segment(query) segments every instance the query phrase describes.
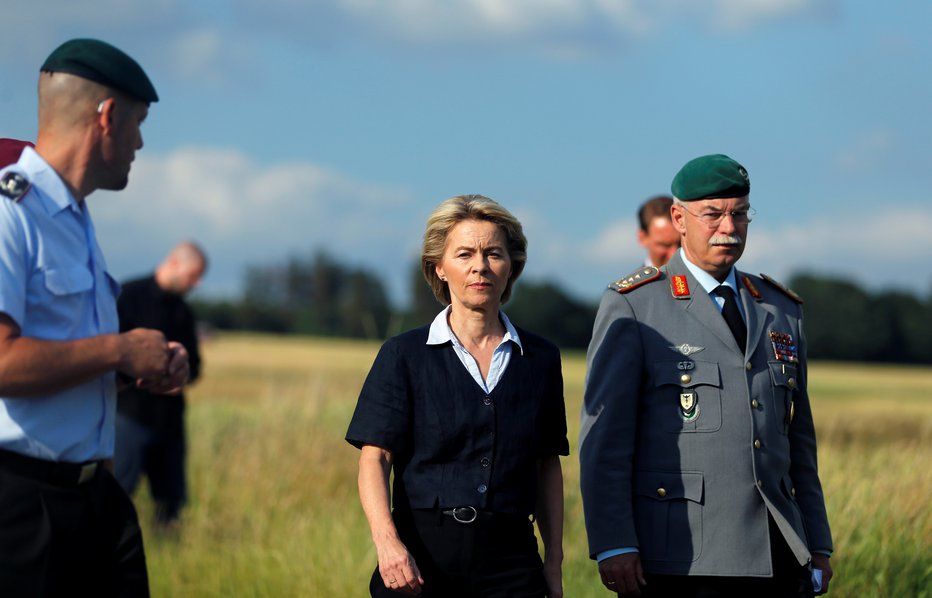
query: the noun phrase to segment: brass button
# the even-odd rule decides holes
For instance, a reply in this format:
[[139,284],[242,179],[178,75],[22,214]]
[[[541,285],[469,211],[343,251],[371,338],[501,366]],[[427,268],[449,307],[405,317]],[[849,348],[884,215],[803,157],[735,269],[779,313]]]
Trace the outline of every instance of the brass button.
[[690,375],[688,374],[683,374],[680,379],[683,384],[688,384],[690,383],[692,379]]
[[662,498],[666,496],[667,492],[665,488],[662,487],[657,489],[657,495]]
[[745,369],[748,371],[750,371],[752,368],[752,364],[749,362],[748,361],[745,365]]
[[754,399],[753,399],[751,403],[752,407],[756,409],[759,407],[759,403],[758,400]]
[[787,383],[788,387],[791,389],[796,389],[797,385],[795,378],[790,377],[792,378],[788,378]]
[[762,445],[761,441],[759,439],[755,439],[754,443],[753,444],[756,449],[760,449]]
[[796,491],[795,487],[792,487],[791,490],[791,494],[794,498],[796,495]]

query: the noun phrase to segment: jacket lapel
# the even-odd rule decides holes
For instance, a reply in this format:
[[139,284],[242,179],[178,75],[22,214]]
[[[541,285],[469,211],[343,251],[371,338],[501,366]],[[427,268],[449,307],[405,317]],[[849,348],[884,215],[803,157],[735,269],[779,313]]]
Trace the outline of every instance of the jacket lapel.
[[738,282],[738,295],[743,307],[746,317],[746,321],[748,332],[748,337],[746,345],[747,349],[747,353],[746,357],[750,357],[756,349],[762,336],[763,330],[768,321],[769,314],[753,296],[743,282],[744,273],[736,270],[736,275]]
[[678,253],[665,265],[665,271],[671,278],[678,275],[686,277],[690,293],[688,298],[682,298],[675,302],[682,304],[685,312],[695,319],[701,325],[707,329],[724,344],[736,352],[740,351],[727,324],[706,290],[691,274]]

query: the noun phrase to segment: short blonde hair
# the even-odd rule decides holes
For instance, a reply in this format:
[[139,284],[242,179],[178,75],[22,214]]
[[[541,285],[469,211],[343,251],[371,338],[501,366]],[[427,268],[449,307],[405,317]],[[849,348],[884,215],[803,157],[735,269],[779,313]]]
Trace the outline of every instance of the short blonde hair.
[[421,259],[423,274],[438,301],[445,306],[451,303],[449,287],[436,272],[436,266],[442,261],[449,232],[459,223],[466,220],[479,220],[493,222],[505,233],[507,250],[511,261],[511,273],[501,299],[503,305],[510,297],[513,285],[522,272],[527,260],[527,241],[520,222],[506,209],[490,198],[480,195],[461,195],[444,200],[432,213],[428,219],[423,241]]

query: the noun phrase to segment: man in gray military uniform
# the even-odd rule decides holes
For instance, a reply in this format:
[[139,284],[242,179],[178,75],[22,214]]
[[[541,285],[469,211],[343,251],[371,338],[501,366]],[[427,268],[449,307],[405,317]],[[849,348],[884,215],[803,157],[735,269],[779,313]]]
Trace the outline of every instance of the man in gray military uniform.
[[673,223],[682,236],[682,249],[661,269],[647,266],[612,284],[602,297],[587,358],[588,369],[580,437],[581,485],[591,557],[598,560],[602,583],[620,595],[673,596],[809,596],[826,592],[833,572],[829,563],[832,543],[817,466],[815,434],[807,390],[806,350],[800,298],[774,281],[735,270],[743,251],[751,217],[747,170],[726,155],[709,155],[688,162],[673,179]]

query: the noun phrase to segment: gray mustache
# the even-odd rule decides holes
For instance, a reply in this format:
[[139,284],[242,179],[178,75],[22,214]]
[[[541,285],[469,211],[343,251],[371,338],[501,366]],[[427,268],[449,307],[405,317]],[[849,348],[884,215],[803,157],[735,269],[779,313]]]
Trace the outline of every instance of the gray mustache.
[[743,243],[743,239],[737,235],[718,235],[713,237],[708,241],[709,245],[740,245]]

